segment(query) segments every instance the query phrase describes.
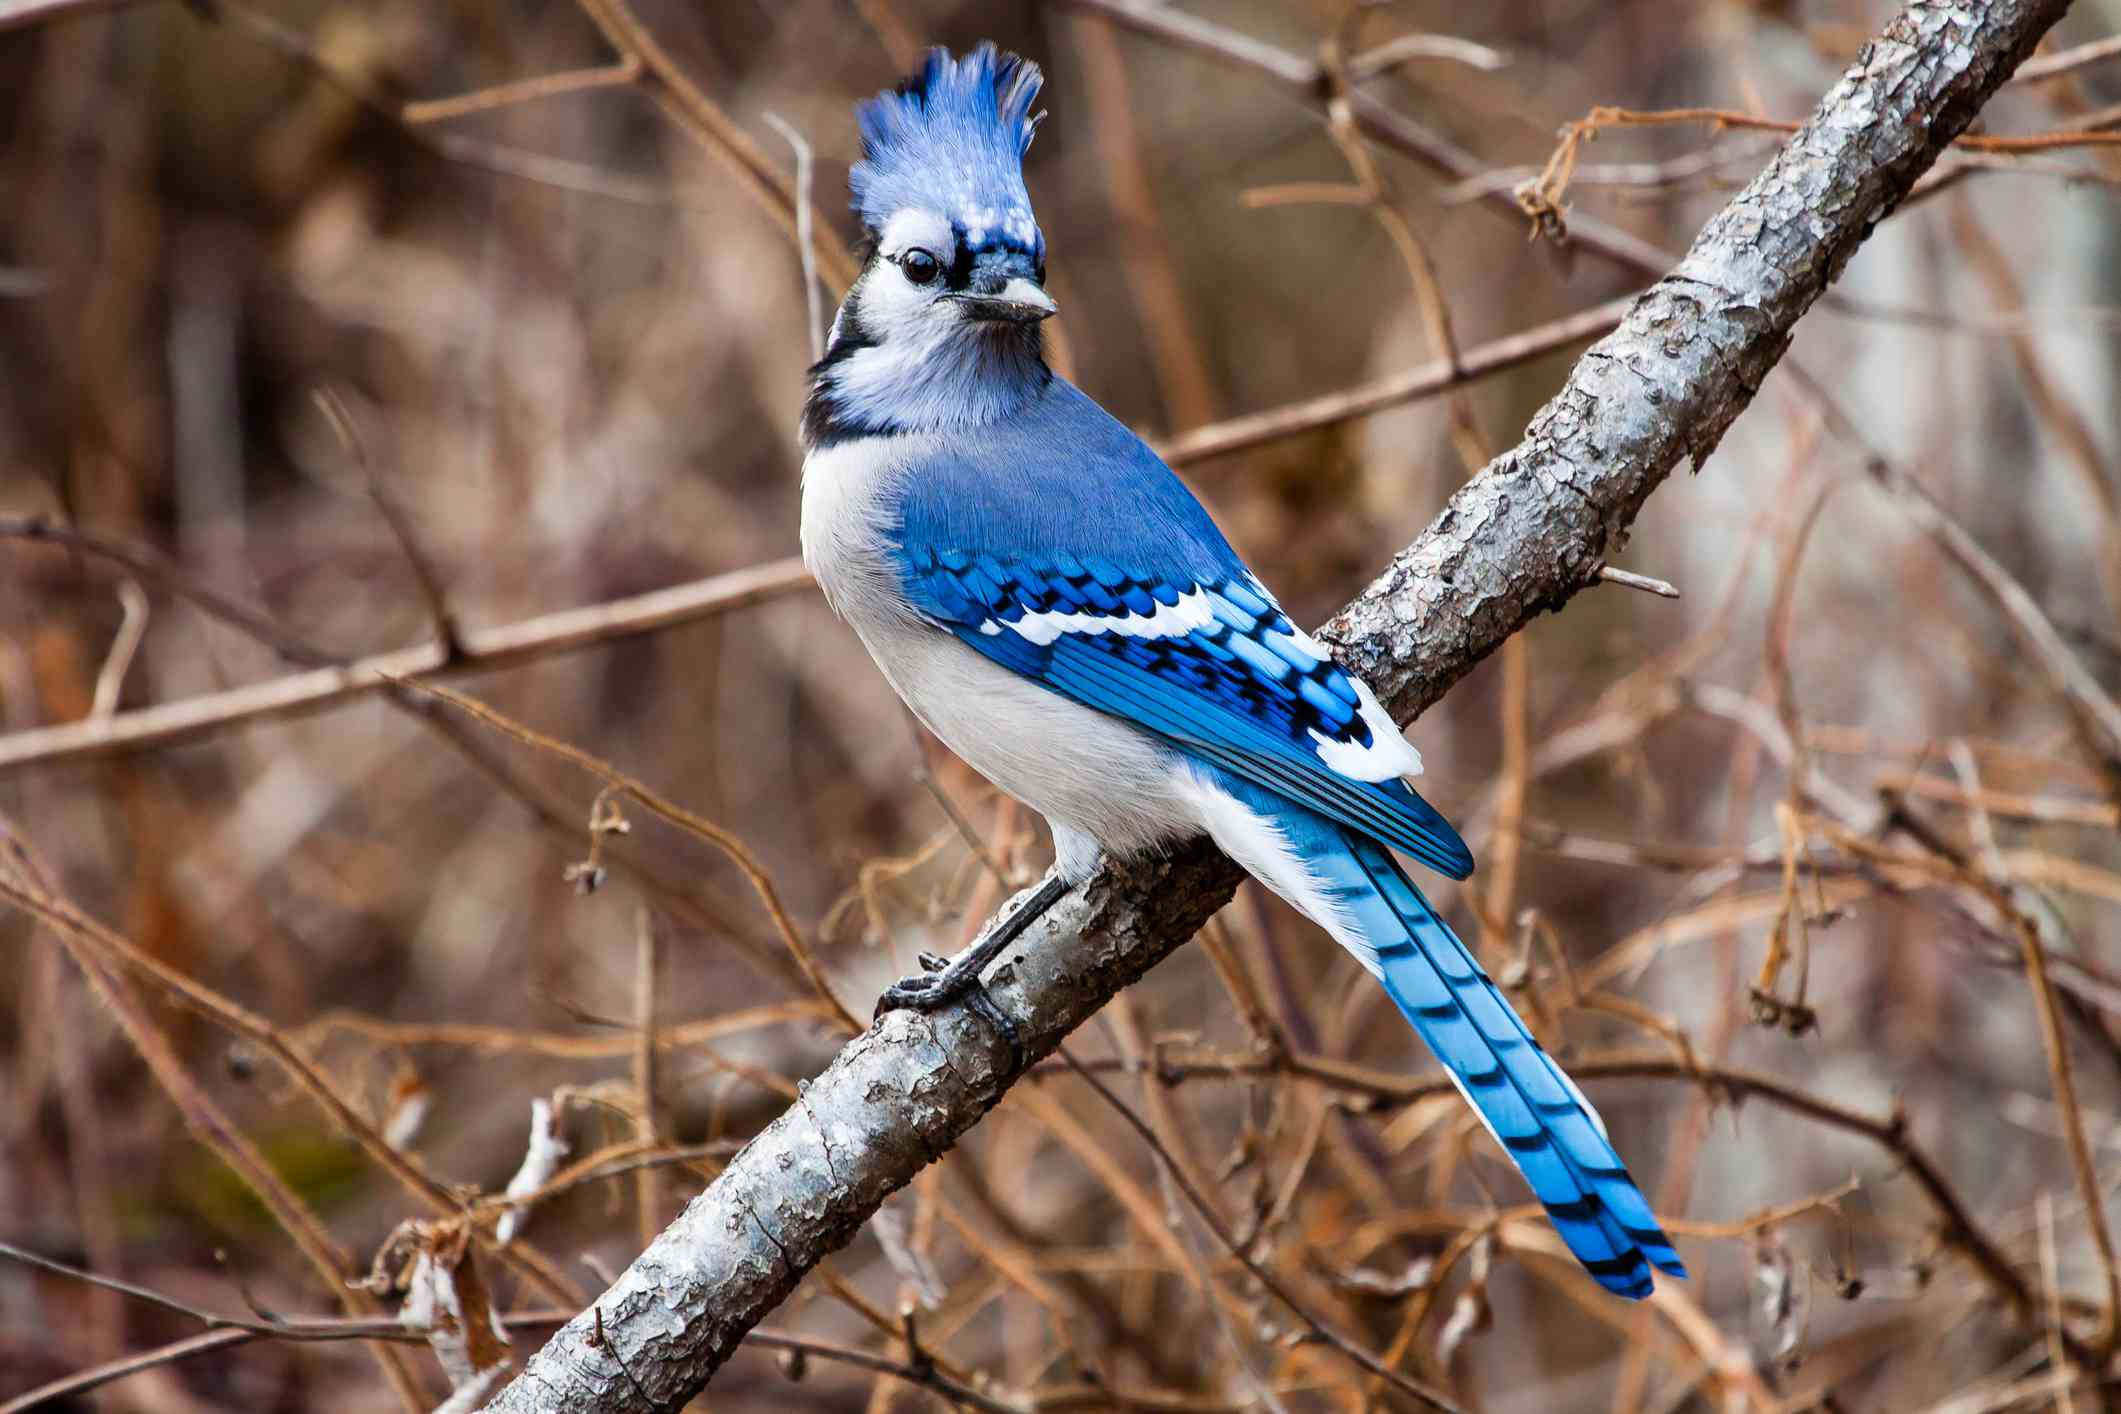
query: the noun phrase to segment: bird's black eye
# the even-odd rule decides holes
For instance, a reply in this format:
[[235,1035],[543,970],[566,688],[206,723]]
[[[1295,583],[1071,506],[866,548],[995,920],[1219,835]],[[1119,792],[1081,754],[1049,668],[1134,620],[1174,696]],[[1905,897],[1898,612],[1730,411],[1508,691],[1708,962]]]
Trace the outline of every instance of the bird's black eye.
[[899,257],[899,262],[908,280],[915,285],[926,285],[931,283],[940,275],[941,265],[933,254],[923,248],[912,248]]

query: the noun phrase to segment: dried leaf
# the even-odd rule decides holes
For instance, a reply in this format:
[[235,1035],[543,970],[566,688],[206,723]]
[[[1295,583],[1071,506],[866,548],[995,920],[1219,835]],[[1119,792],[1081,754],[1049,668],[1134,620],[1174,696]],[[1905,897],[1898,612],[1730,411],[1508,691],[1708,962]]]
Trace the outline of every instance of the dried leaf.
[[399,1070],[393,1079],[382,1134],[385,1142],[393,1149],[404,1150],[415,1140],[431,1108],[432,1090],[421,1076],[408,1066]]
[[474,1247],[457,1231],[445,1234],[441,1229],[424,1229],[398,1320],[406,1329],[424,1334],[453,1389],[459,1391],[508,1365],[508,1338],[492,1308],[476,1263]]
[[1769,1230],[1755,1246],[1753,1276],[1755,1295],[1750,1337],[1756,1362],[1764,1366],[1793,1368],[1808,1326],[1810,1288],[1803,1266],[1790,1253],[1778,1233]]
[[1425,1255],[1415,1259],[1400,1271],[1392,1272],[1376,1268],[1360,1267],[1333,1273],[1332,1280],[1340,1287],[1367,1295],[1390,1299],[1400,1298],[1428,1285],[1434,1274],[1436,1263],[1434,1255]]
[[[533,1193],[551,1180],[572,1147],[558,1135],[553,1105],[547,1098],[533,1098],[529,1139],[524,1159],[505,1189],[506,1197],[517,1198]],[[496,1244],[506,1247],[529,1216],[528,1204],[508,1207],[497,1223]]]

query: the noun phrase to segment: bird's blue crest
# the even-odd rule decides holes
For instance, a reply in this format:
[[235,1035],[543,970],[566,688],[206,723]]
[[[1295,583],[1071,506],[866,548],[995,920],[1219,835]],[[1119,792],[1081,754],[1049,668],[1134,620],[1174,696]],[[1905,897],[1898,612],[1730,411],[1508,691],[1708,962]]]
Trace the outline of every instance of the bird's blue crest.
[[1037,253],[1041,243],[1020,167],[1042,114],[1030,112],[1043,81],[1037,64],[984,43],[960,59],[941,48],[932,49],[922,72],[857,107],[864,157],[850,172],[854,209],[870,232],[879,234],[893,213],[913,208],[935,211],[961,229],[969,249],[1002,244]]

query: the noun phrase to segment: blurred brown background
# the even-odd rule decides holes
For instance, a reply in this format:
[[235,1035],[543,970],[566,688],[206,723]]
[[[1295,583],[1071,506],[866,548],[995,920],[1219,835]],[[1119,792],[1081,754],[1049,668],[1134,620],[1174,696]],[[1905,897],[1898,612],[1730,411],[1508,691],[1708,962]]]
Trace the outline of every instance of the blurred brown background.
[[[2064,1132],[2079,1117],[2107,1187],[2121,1096],[2118,786],[1999,609],[1864,472],[1865,452],[1783,368],[1703,469],[1653,499],[1624,566],[1677,584],[1678,602],[1606,586],[1529,631],[1514,693],[1498,659],[1415,726],[1432,798],[1467,830],[1484,872],[1439,896],[1570,1059],[1662,1058],[1668,1072],[1586,1082],[1696,1275],[1652,1312],[1600,1297],[1519,1216],[1473,1241],[1524,1190],[1455,1103],[1392,1104],[1389,1082],[1434,1068],[1330,940],[1250,889],[1221,919],[1220,954],[1188,946],[1078,1038],[1078,1055],[1184,1061],[1184,1084],[1119,1074],[1252,1246],[1345,1330],[1479,1409],[2009,1409],[2053,1399],[2049,1303],[2090,1340],[2109,1288]],[[434,111],[401,106],[612,62],[590,14],[570,3],[302,3],[258,11],[202,4],[40,5],[0,41],[0,725],[14,733],[89,716],[102,677],[119,713],[274,678],[298,666],[137,566],[24,537],[40,517],[141,547],[331,659],[427,642],[426,562],[453,621],[475,632],[793,555],[808,329],[796,244],[699,117],[652,74]],[[594,894],[570,885],[601,781],[449,708],[367,697],[305,718],[248,721],[123,758],[10,766],[0,807],[53,890],[123,936],[135,1016],[361,1271],[400,1220],[433,1212],[375,1153],[386,1134],[440,1184],[499,1191],[521,1162],[532,1098],[555,1096],[575,1159],[636,1137],[697,1147],[754,1133],[839,1040],[744,877],[721,853],[629,804]],[[893,82],[924,44],[995,40],[1046,65],[1050,114],[1028,159],[1072,376],[1144,435],[1168,438],[1436,358],[1389,215],[1286,187],[1351,182],[1349,156],[1298,87],[1056,3],[644,1],[632,13],[776,177],[796,164],[770,113],[813,144],[820,245],[845,251],[853,101]],[[1947,183],[1879,228],[1791,357],[2027,591],[2095,683],[2121,691],[2121,421],[2115,418],[2121,152],[1967,155]],[[856,1013],[924,947],[949,952],[1048,857],[1042,828],[917,734],[851,634],[803,591],[454,683],[718,824],[752,850],[837,996]],[[946,1367],[1032,1408],[1399,1408],[1295,1328],[1161,1186],[1150,1154],[1071,1078],[1028,1084],[893,1208],[911,1257],[866,1233],[771,1324],[905,1360],[901,1306]],[[1196,3],[1189,11],[1311,64],[1338,31],[1362,89],[1476,159],[1457,176],[1370,141],[1388,203],[1426,249],[1467,351],[1632,291],[1648,277],[1592,249],[1533,241],[1503,199],[1594,104],[1802,117],[1893,7],[1845,0],[1367,5]],[[342,1296],[212,1148],[50,930],[0,910],[0,1239],[221,1310],[339,1315]],[[1425,526],[1465,470],[1447,402],[1433,398],[1198,461],[1183,472],[1299,620],[1322,620]],[[441,1401],[448,1387],[425,1349],[400,1346],[398,1389],[363,1345],[261,1342],[163,1366],[52,1408],[367,1410]],[[1601,134],[1566,196],[1573,212],[1675,252],[1777,139],[1697,124]],[[0,1398],[200,1329],[185,1318],[0,1259]],[[540,1203],[520,1238],[580,1298],[713,1173],[699,1151]],[[770,1353],[741,1353],[696,1406],[718,1410],[942,1408],[935,1395],[818,1358],[795,1384]],[[248,1040],[141,974],[143,959],[195,980],[276,1028],[375,1130],[358,1144]],[[2006,89],[1988,128],[2027,134],[2116,122],[2121,62]],[[1470,388],[1475,439],[1507,447],[1582,346],[1570,343]],[[1867,1121],[1874,1132],[1672,1073],[1677,1035],[1704,1064],[1758,1071]],[[2078,1106],[2061,1109],[2014,918],[2046,940]],[[1885,1127],[1898,1106],[1911,1140],[2027,1295],[1969,1258]],[[1376,1074],[1382,1091],[1289,1073],[1260,1039]],[[565,1305],[513,1264],[484,1264],[501,1310]],[[2082,0],[2051,52],[2116,33],[2121,4]],[[644,990],[663,1038],[645,1115],[636,1054]],[[1419,46],[1365,69],[1359,56],[1420,33],[1488,47]],[[1795,950],[1760,1000],[1749,994],[1771,939]],[[145,629],[122,681],[107,663],[129,614]],[[360,456],[319,409],[320,389],[344,406]]]

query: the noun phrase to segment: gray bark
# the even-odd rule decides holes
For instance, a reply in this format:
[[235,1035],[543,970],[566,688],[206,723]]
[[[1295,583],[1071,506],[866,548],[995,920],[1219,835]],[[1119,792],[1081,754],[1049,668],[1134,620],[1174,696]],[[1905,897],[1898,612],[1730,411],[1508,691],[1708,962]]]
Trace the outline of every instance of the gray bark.
[[[1617,552],[1644,500],[1682,460],[1705,461],[1785,349],[1795,324],[1866,237],[2067,8],[2067,0],[1917,1],[1871,43],[1769,166],[1705,227],[1680,265],[1639,300],[1621,327],[1590,349],[1520,442],[1457,493],[1434,524],[1323,632],[1346,666],[1367,678],[1402,719],[1424,708],[1537,613],[1562,607]],[[897,1012],[846,1046],[789,1111],[770,1124],[594,1304],[539,1351],[489,1410],[624,1413],[679,1407],[821,1258],[847,1243],[886,1198],[944,1152],[1000,1098],[1005,1053],[995,1034],[974,1016],[957,1009],[933,1017]],[[1042,1057],[1117,992],[1186,940],[1233,893],[1240,871],[1202,843],[1163,859],[1115,864],[1069,896],[1023,938],[994,973],[990,992],[1023,1029],[1028,1056]]]

